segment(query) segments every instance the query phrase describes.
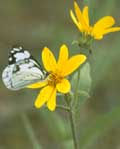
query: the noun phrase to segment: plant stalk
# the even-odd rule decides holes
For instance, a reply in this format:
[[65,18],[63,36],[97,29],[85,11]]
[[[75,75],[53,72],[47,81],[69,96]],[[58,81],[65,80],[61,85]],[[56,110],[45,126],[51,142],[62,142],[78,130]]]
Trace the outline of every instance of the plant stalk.
[[78,149],[77,139],[75,127],[74,118],[72,108],[70,104],[70,98],[71,98],[69,94],[67,94],[65,95],[65,99],[67,106],[71,109],[67,112],[69,113],[69,117],[71,126],[72,133],[74,146],[74,149]]
[[78,92],[79,88],[80,76],[80,69],[79,67],[77,74],[77,81],[74,95],[74,105],[76,106],[77,101],[78,97],[78,94],[79,90]]

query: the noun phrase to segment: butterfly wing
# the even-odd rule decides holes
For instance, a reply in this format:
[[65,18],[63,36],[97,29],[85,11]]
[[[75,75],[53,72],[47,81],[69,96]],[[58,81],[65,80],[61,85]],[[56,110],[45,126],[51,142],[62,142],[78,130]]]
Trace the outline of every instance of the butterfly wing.
[[10,51],[9,58],[9,64],[4,70],[2,76],[3,81],[6,87],[11,90],[18,90],[36,82],[43,81],[46,77],[47,74],[46,73],[42,68],[40,64],[37,62],[27,50],[22,50],[24,49],[20,47],[18,48],[14,48]]

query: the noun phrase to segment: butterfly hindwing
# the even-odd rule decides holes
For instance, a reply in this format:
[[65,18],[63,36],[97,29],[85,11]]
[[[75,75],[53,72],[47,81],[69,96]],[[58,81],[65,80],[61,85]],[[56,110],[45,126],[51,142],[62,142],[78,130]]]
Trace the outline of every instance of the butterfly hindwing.
[[26,86],[36,82],[43,81],[46,77],[46,72],[42,69],[41,65],[37,62],[27,50],[25,50],[21,47],[17,48],[13,48],[10,52],[9,57],[9,64],[4,70],[2,76],[3,81],[5,85],[8,89],[14,90],[18,90],[22,88],[26,87]]

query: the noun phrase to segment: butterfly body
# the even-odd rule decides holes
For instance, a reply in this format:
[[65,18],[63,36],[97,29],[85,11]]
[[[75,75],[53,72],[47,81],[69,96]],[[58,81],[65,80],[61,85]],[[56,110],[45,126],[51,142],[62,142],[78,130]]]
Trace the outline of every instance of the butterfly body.
[[46,78],[47,74],[46,72],[41,66],[33,57],[29,52],[21,47],[14,47],[16,48],[12,48],[9,54],[9,64],[4,70],[2,76],[3,81],[6,87],[11,90],[18,90],[25,87],[29,85],[37,82],[42,81]]

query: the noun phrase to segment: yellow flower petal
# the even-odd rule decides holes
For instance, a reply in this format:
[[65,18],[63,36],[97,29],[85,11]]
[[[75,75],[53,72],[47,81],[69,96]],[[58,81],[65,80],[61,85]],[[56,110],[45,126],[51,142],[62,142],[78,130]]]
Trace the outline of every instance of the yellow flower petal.
[[52,94],[51,95],[48,101],[47,102],[47,106],[50,111],[54,111],[56,107],[56,88],[53,88]]
[[81,23],[83,29],[86,31],[88,30],[88,27],[82,15],[82,13],[77,3],[75,1],[74,3],[74,7],[77,18],[79,22],[80,23]]
[[40,88],[46,86],[48,82],[46,80],[44,81],[35,83],[27,86],[27,88],[36,89],[36,88]]
[[82,13],[84,19],[87,25],[89,26],[89,21],[88,8],[89,7],[85,6]]
[[53,91],[53,87],[51,86],[47,86],[43,88],[40,92],[38,96],[35,101],[35,107],[37,108],[41,108],[39,107],[43,106],[43,104],[44,104],[49,100],[51,96]]
[[67,46],[63,44],[60,49],[58,61],[57,67],[60,69],[62,69],[64,67],[64,63],[68,60],[68,47]]
[[99,33],[97,33],[94,37],[95,39],[100,40],[102,39],[104,35],[112,32],[120,31],[120,27],[111,27],[113,28],[109,28],[104,30]]
[[94,39],[99,40],[101,40],[103,37],[103,35],[99,34],[101,35],[98,34],[96,35],[94,35]]
[[58,63],[61,63],[67,60],[68,58],[68,48],[64,43],[60,48],[59,57],[58,59]]
[[62,79],[61,82],[56,85],[57,90],[62,93],[68,93],[70,91],[71,87],[71,86],[70,82],[66,79]]
[[108,29],[107,29],[103,31],[103,34],[107,34],[111,32],[113,32],[120,31],[120,27],[113,27]]
[[70,14],[70,15],[74,23],[78,28],[80,31],[81,32],[83,32],[83,29],[81,24],[79,23],[78,22],[73,12],[72,11],[71,9]]
[[81,64],[85,62],[86,58],[86,56],[81,54],[82,55],[77,55],[70,58],[66,63],[64,67],[64,70],[62,75],[65,77],[66,76],[70,74],[78,68]]
[[57,63],[56,65],[56,60],[52,52],[46,47],[45,47],[42,52],[42,60],[45,68],[48,72],[53,71],[56,69]]
[[113,17],[109,16],[106,16],[102,18],[96,22],[93,28],[93,34],[96,35],[101,33],[102,31],[103,33],[103,30],[110,27],[114,25],[115,22]]

